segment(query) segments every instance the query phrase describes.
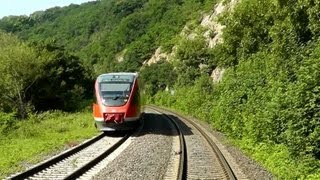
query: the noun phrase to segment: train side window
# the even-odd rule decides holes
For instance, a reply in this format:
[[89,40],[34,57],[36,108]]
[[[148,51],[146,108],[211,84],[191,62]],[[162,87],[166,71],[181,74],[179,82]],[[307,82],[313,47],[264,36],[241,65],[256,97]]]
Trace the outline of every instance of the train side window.
[[94,90],[93,93],[93,100],[96,105],[98,101],[97,100],[96,92]]
[[137,87],[136,93],[134,95],[133,100],[133,104],[135,104],[135,105],[140,103],[140,94],[139,87]]

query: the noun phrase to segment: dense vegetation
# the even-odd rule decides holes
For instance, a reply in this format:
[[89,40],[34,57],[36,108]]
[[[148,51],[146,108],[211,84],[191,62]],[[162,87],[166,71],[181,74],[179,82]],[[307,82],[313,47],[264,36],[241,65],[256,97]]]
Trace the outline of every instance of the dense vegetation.
[[[9,16],[0,20],[0,28],[5,32],[0,34],[0,71],[3,75],[0,80],[0,109],[3,113],[0,120],[2,133],[10,133],[19,127],[14,126],[17,119],[10,116],[24,118],[33,113],[53,109],[72,111],[81,109],[82,100],[90,97],[93,77],[99,73],[113,71],[140,71],[144,84],[144,92],[149,98],[149,102],[171,107],[210,122],[214,128],[223,132],[244,150],[249,153],[279,178],[294,179],[299,178],[320,179],[320,43],[319,39],[320,31],[320,5],[319,1],[267,0],[241,0],[232,11],[224,12],[219,21],[226,26],[223,36],[224,42],[209,50],[206,39],[202,37],[204,29],[199,27],[201,14],[214,6],[216,0],[103,0],[61,8],[57,7],[41,12],[36,12],[30,16]],[[158,47],[167,52],[175,52],[175,58],[169,62],[163,61],[141,68],[144,61],[150,58]],[[221,83],[213,83],[209,75],[215,67],[226,68]],[[200,34],[191,38],[180,35],[182,29]]]
[[97,133],[92,123],[91,113],[87,112],[69,114],[60,111],[44,112],[53,109],[58,109],[66,111],[73,111],[82,109],[86,104],[85,98],[91,91],[88,87],[91,83],[82,64],[77,57],[70,55],[62,49],[51,45],[39,44],[33,45],[23,42],[13,35],[7,34],[0,32],[0,95],[1,99],[0,104],[0,179],[4,178],[9,173],[25,170],[25,164],[35,163],[43,159],[43,157],[54,151],[60,150],[64,147],[66,143],[74,142],[88,138]]
[[[319,179],[320,175],[320,96],[319,92],[320,84],[320,67],[319,18],[319,2],[307,1],[276,1],[242,0],[233,11],[224,13],[220,20],[226,27],[223,34],[224,42],[212,49],[211,66],[221,66],[227,68],[221,83],[211,84],[208,76],[204,74],[194,82],[194,86],[177,86],[175,94],[170,96],[167,92],[158,93],[154,98],[154,102],[177,109],[212,123],[214,127],[232,137],[237,144],[265,165],[272,172],[280,178],[293,179],[300,178]],[[190,56],[190,61],[194,60],[194,56]],[[198,67],[197,63],[194,68]]]
[[[193,0],[189,1],[175,0],[126,0],[122,1],[112,0],[104,0],[100,1],[87,3],[80,5],[72,5],[62,8],[58,7],[49,9],[45,11],[36,12],[29,16],[12,16],[4,17],[0,22],[0,29],[16,34],[21,38],[30,42],[43,42],[53,44],[59,47],[63,47],[71,53],[79,57],[89,69],[93,68],[95,73],[99,73],[116,70],[123,71],[138,71],[144,60],[148,59],[156,48],[161,45],[166,49],[170,50],[174,43],[173,39],[181,30],[187,21],[195,18],[199,18],[200,11],[205,8],[209,8],[213,0]],[[119,56],[123,56],[124,60],[119,64],[117,60]]]
[[[210,7],[211,1],[196,0],[192,1],[170,0],[148,0],[120,1],[114,0],[110,1],[106,0],[86,3],[79,5],[71,5],[63,8],[57,7],[33,13],[29,16],[10,16],[0,19],[0,29],[4,32],[0,33],[1,42],[0,53],[4,56],[0,56],[1,64],[0,70],[3,75],[0,84],[2,101],[0,105],[0,110],[4,112],[16,112],[18,116],[23,119],[27,117],[28,112],[36,112],[54,109],[58,109],[66,111],[73,111],[81,108],[81,100],[91,96],[92,83],[96,74],[111,71],[138,71],[144,61],[148,59],[159,45],[170,51],[174,44],[174,38],[181,30],[187,21],[198,18],[203,9]],[[163,90],[164,85],[159,85]],[[154,89],[153,94],[158,90]]]
[[1,75],[0,82],[0,98],[1,96],[0,111],[7,112],[16,112],[18,117],[23,119],[27,117],[27,113],[34,110],[41,111],[52,109],[59,109],[68,111],[73,110],[78,107],[78,101],[83,99],[89,87],[90,81],[84,67],[77,57],[70,55],[62,49],[51,45],[40,44],[32,45],[22,42],[14,36],[0,32],[0,71]]
[[[212,0],[194,0],[190,1],[174,0],[104,0],[86,3],[80,5],[71,5],[67,7],[57,7],[42,11],[36,12],[29,16],[10,16],[0,19],[0,77],[0,138],[1,147],[0,152],[2,159],[0,178],[6,174],[20,168],[23,162],[35,161],[32,156],[44,150],[49,152],[60,147],[67,142],[92,135],[95,131],[93,127],[88,125],[86,120],[77,115],[64,115],[63,111],[74,112],[80,111],[91,102],[93,82],[94,78],[97,74],[112,71],[138,71],[144,61],[148,59],[157,47],[163,45],[163,49],[169,51],[175,43],[175,36],[180,33],[186,22],[192,19],[198,18],[202,10],[210,7]],[[159,90],[163,90],[169,82],[173,84],[174,79],[168,80],[164,78],[157,81],[157,89],[149,85],[150,92],[154,94]],[[164,73],[169,68],[174,68],[170,63],[162,63],[160,72]],[[74,135],[68,136],[70,127],[80,125],[69,133],[73,134],[75,131],[84,132],[83,136]],[[57,113],[50,114],[50,118],[38,118],[46,115],[48,110],[62,110]],[[146,72],[146,76],[151,75],[156,78],[156,74]],[[22,147],[26,153],[17,154]],[[39,144],[28,143],[32,140]],[[18,168],[9,169],[10,165]],[[53,123],[58,124],[52,128]],[[171,78],[175,77],[174,71]],[[82,127],[82,121],[86,125]],[[87,130],[93,128],[91,132]],[[11,142],[15,142],[14,147]]]

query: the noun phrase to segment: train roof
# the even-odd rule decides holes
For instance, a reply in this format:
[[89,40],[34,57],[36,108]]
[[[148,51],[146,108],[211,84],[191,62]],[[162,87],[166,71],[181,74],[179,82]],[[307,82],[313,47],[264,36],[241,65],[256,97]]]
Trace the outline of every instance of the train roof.
[[115,72],[111,73],[105,73],[98,76],[99,78],[99,76],[110,75],[129,75],[136,76],[137,78],[138,74],[139,73],[134,72],[136,73],[128,72]]
[[[135,78],[139,77],[138,76],[138,73],[126,72],[115,72],[113,73],[108,73],[102,74],[97,77],[97,80],[98,82],[109,81],[109,82],[115,80],[113,81],[124,80],[131,82],[133,82]],[[126,77],[128,78],[125,78]],[[119,80],[116,80],[117,79]]]

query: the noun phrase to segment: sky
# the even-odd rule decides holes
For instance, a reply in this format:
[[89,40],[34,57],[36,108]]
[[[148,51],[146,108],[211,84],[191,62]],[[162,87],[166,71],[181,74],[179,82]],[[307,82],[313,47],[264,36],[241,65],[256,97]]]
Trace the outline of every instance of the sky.
[[29,15],[36,11],[45,10],[52,7],[59,6],[66,6],[72,4],[70,3],[76,4],[80,4],[84,2],[93,1],[91,0],[0,0],[0,18],[11,15]]

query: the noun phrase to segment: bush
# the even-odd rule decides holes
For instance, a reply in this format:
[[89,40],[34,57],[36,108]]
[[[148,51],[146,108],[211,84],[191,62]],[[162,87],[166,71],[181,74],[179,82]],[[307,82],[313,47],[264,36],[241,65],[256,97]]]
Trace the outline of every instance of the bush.
[[16,121],[16,117],[15,119],[14,113],[5,113],[0,111],[0,133],[2,136],[2,137],[9,133],[16,128],[17,128]]

